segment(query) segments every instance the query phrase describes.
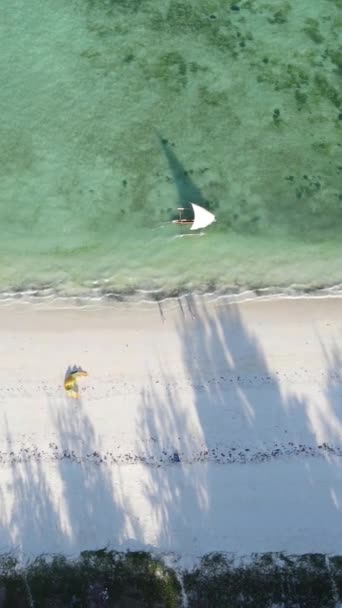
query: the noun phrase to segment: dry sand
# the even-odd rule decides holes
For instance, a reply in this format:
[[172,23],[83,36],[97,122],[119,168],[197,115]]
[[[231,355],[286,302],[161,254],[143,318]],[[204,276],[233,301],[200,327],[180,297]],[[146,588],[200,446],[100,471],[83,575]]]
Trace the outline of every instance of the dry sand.
[[[82,550],[107,546],[119,549],[145,549],[176,553],[191,560],[210,551],[230,551],[242,554],[269,551],[342,553],[342,399],[341,376],[342,299],[337,298],[258,301],[229,305],[222,300],[208,306],[202,299],[185,298],[163,305],[140,308],[121,305],[111,309],[87,310],[45,310],[18,305],[0,309],[0,419],[0,552],[15,549],[26,556],[55,551],[73,555]],[[80,381],[80,400],[67,399],[62,385],[67,366],[76,363],[88,371],[90,376]]]

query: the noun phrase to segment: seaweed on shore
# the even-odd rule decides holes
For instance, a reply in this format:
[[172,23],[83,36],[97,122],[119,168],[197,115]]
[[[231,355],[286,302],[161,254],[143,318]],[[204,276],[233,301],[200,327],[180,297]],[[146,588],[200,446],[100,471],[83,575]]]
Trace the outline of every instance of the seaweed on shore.
[[142,551],[124,553],[104,550],[82,552],[78,559],[71,560],[61,556],[42,556],[22,568],[16,559],[8,555],[0,556],[0,608],[118,608],[220,608],[270,608],[276,604],[292,608],[338,608],[342,598],[342,556],[331,557],[321,554],[310,554],[291,556],[281,553],[254,554],[244,560],[232,554],[213,553],[204,556],[196,567],[189,571],[175,571],[164,564],[163,560]]
[[20,567],[16,559],[6,556],[0,559],[0,608],[6,608],[77,608],[116,608],[121,605],[130,608],[144,607],[153,608],[179,608],[181,604],[180,586],[175,573],[160,560],[145,552],[134,552],[120,553],[103,549],[102,550],[82,552],[78,559],[72,560],[60,555],[50,557],[40,556],[25,567]]

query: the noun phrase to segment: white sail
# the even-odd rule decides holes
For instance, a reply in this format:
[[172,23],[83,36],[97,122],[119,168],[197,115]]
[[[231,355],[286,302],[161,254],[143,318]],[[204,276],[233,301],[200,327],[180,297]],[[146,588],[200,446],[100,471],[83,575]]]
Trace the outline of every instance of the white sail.
[[191,203],[194,213],[194,221],[191,227],[191,230],[195,230],[207,227],[207,226],[216,221],[215,215],[210,212],[202,207],[198,205]]

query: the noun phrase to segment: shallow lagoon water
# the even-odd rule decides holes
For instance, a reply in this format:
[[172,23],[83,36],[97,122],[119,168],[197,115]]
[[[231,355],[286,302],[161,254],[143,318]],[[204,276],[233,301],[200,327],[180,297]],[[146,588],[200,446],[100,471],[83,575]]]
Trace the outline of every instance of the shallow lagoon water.
[[[2,0],[0,11],[0,260],[0,292],[10,292],[47,287],[64,294],[84,293],[99,285],[103,292],[129,294],[139,289],[174,295],[190,289],[204,291],[269,287],[280,290],[294,284],[312,289],[342,283],[342,139],[341,48],[342,8],[340,0],[262,2],[243,0],[234,4],[210,0],[199,2],[140,0],[132,1],[76,0],[69,2],[18,1]],[[202,237],[176,238],[185,231],[170,223],[178,206],[187,206],[192,200],[214,211],[218,220]]]

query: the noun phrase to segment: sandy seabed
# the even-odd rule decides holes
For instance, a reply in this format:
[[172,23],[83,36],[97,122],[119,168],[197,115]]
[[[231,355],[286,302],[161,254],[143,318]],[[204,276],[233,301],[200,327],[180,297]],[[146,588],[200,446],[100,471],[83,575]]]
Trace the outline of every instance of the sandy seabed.
[[[207,304],[204,299],[187,297],[169,303],[140,308],[123,305],[95,310],[46,310],[26,305],[0,309],[0,516],[0,552],[16,551],[25,556],[59,552],[69,555],[106,546],[117,549],[143,549],[180,555],[190,560],[212,551],[225,551],[245,555],[266,551],[342,553],[342,467],[341,368],[342,302],[341,298],[285,299],[228,304],[223,301]],[[68,399],[62,385],[68,365],[81,365],[90,375],[80,381],[80,400]]]

